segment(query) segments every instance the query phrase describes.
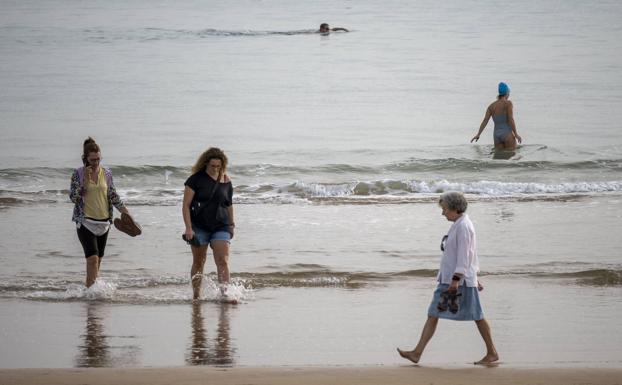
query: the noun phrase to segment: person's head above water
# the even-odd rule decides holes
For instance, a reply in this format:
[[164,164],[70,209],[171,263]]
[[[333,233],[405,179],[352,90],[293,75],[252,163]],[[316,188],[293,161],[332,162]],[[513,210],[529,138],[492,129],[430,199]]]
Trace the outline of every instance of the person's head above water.
[[349,32],[348,29],[340,27],[336,27],[330,28],[329,24],[327,23],[322,23],[319,28],[320,29],[316,32],[319,33],[324,34],[328,34],[332,31],[333,32]]
[[498,93],[499,97],[509,95],[510,91],[510,90],[509,86],[505,83],[504,82],[500,82],[498,85]]

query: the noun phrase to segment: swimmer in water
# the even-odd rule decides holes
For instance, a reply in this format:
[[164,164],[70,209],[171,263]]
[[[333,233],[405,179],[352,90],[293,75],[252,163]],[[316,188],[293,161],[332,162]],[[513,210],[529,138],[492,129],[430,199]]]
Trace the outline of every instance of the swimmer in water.
[[502,82],[498,86],[498,95],[497,100],[490,104],[487,109],[483,120],[480,126],[478,133],[471,139],[471,143],[479,140],[480,136],[487,124],[492,116],[494,123],[494,128],[493,137],[496,150],[515,150],[517,143],[522,143],[522,138],[517,132],[513,116],[513,103],[509,100],[510,88],[506,83]]
[[338,32],[340,31],[345,32],[349,32],[350,31],[345,28],[338,27],[330,28],[329,24],[323,22],[320,26],[318,31],[315,32],[323,34],[328,34],[331,32]]

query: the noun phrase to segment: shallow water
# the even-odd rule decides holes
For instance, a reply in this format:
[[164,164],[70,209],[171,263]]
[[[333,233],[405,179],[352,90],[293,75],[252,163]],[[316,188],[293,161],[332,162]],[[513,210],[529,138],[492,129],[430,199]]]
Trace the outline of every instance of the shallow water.
[[[30,231],[51,236],[28,244],[19,241],[24,229],[3,225],[2,265],[0,297],[4,311],[0,323],[6,342],[0,349],[4,367],[223,365],[392,365],[401,363],[394,351],[395,346],[411,347],[419,334],[433,290],[440,238],[449,227],[435,202],[397,205],[237,205],[240,226],[232,244],[231,264],[234,286],[232,290],[240,305],[219,304],[213,262],[207,261],[204,302],[193,306],[189,278],[190,252],[180,238],[179,206],[135,207],[135,216],[142,221],[144,234],[134,239],[112,231],[99,283],[90,290],[83,290],[84,262],[70,222],[38,223],[33,219],[42,213],[51,218],[62,218],[71,206],[42,205],[5,209],[6,223],[30,224]],[[614,235],[620,214],[609,209],[616,198],[584,198],[574,201],[476,202],[468,210],[478,230],[484,311],[491,324],[504,364],[517,366],[620,365],[622,359],[617,349],[620,342],[609,332],[618,324],[622,270],[617,255],[618,242]],[[432,365],[462,365],[483,355],[483,347],[473,323],[442,322],[423,362]],[[462,349],[444,349],[458,338]],[[584,229],[578,233],[576,222],[582,223]],[[46,329],[35,326],[44,321]]]
[[[425,313],[434,285],[429,281],[407,280],[363,290],[332,288],[271,288],[257,291],[251,299],[239,305],[229,305],[210,302],[161,304],[116,304],[99,301],[62,302],[2,300],[3,309],[11,309],[11,316],[3,315],[4,342],[2,349],[3,367],[143,366],[214,365],[276,366],[287,365],[388,365],[407,364],[396,354],[395,347],[413,348],[425,320]],[[503,365],[516,367],[533,366],[556,367],[563,366],[618,367],[622,362],[619,333],[609,333],[620,315],[620,287],[580,287],[567,283],[521,279],[503,280],[493,277],[486,280],[482,300]],[[440,321],[437,333],[430,343],[422,360],[422,365],[463,366],[483,357],[485,349],[473,322]],[[19,325],[7,325],[7,319]]]
[[[236,234],[232,244],[231,270],[239,285],[250,288],[279,287],[331,287],[356,288],[377,282],[384,283],[406,279],[425,279],[433,281],[440,257],[440,240],[450,226],[436,203],[422,203],[373,205],[293,204],[237,204]],[[619,242],[614,234],[621,215],[610,208],[620,203],[617,197],[579,197],[569,201],[480,201],[471,204],[468,212],[476,227],[482,276],[525,277],[532,279],[575,279],[580,283],[596,285],[620,285],[622,268],[618,253]],[[80,297],[84,261],[73,223],[69,220],[72,204],[43,204],[5,209],[3,213],[6,220],[0,227],[4,240],[0,248],[2,252],[1,295],[20,298],[31,297],[58,299]],[[183,229],[180,206],[137,206],[132,208],[135,217],[142,225],[144,234],[134,239],[112,229],[101,272],[122,296],[111,300],[123,302],[140,302],[186,300],[190,258],[189,247],[180,239]],[[58,219],[53,221],[37,221],[42,217]],[[70,283],[77,286],[66,292]],[[29,239],[26,234],[39,234]],[[210,262],[208,271],[215,269]],[[165,290],[160,298],[161,285]]]

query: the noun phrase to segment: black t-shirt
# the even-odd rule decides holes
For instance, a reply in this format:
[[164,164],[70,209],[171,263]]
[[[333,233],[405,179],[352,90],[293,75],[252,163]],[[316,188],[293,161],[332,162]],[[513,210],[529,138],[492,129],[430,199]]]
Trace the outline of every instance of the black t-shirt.
[[191,217],[192,223],[203,229],[211,232],[215,231],[226,230],[231,222],[229,217],[227,208],[232,205],[233,186],[231,182],[222,183],[218,183],[204,171],[200,171],[190,176],[184,184],[194,191],[193,203],[198,202],[207,205],[201,212],[200,217]]

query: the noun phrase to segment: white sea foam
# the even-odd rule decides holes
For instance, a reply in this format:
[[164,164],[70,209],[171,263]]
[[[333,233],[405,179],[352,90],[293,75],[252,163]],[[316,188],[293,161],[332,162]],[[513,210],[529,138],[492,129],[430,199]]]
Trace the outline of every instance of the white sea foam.
[[202,298],[203,298],[209,301],[222,302],[229,302],[240,303],[252,297],[253,289],[245,287],[244,282],[240,280],[233,279],[231,283],[222,285],[213,280],[210,276],[204,276],[202,284]]
[[334,184],[307,183],[300,181],[296,181],[293,186],[293,191],[295,192],[301,190],[305,196],[309,196],[316,197],[316,196],[329,197],[351,195],[354,191],[354,185],[346,183],[342,184]]
[[437,193],[447,191],[459,191],[474,194],[501,195],[530,194],[565,194],[588,193],[617,192],[622,191],[622,181],[596,182],[570,182],[554,184],[538,183],[505,182],[489,181],[481,181],[465,183],[452,182],[445,180],[432,182],[414,181],[410,184],[412,192],[427,193]]
[[34,299],[57,300],[77,300],[81,299],[92,300],[108,300],[114,298],[117,291],[117,285],[114,283],[105,281],[100,278],[91,286],[87,289],[84,285],[74,284],[69,284],[65,291],[36,291],[27,295],[26,298]]
[[[507,197],[516,196],[551,194],[558,195],[569,194],[622,192],[622,181],[582,182],[546,183],[524,182],[504,182],[487,180],[468,182],[455,182],[446,180],[430,181],[415,180],[411,181],[385,180],[381,181],[358,182],[335,184],[328,184],[297,182],[293,184],[292,188],[275,188],[271,191],[263,192],[260,200],[264,200],[268,197],[285,197],[289,194],[304,198],[368,197],[392,199],[396,197],[410,196],[414,198],[420,194],[434,194],[449,191],[459,191],[470,194]],[[252,203],[253,198],[259,198],[250,191],[240,191],[238,195],[248,203]]]

